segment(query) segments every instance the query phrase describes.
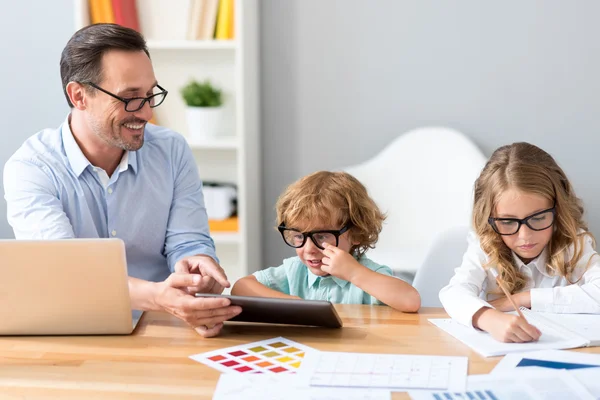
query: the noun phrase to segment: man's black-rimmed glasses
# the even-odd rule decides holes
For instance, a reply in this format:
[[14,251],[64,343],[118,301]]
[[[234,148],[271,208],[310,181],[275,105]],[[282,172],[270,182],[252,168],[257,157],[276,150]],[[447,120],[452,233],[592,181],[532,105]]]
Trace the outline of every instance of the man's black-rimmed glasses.
[[147,101],[152,109],[153,108],[159,106],[165,99],[168,93],[169,92],[157,84],[156,87],[162,91],[157,93],[156,93],[144,98],[145,97],[140,97],[124,98],[114,94],[106,90],[91,82],[81,82],[84,84],[88,85],[125,103],[125,110],[129,112],[135,112],[143,108],[143,107]]
[[324,249],[324,244],[326,243],[331,245],[337,247],[339,242],[339,236],[352,227],[351,223],[349,223],[339,230],[319,230],[307,232],[301,232],[295,229],[287,228],[282,223],[278,228],[284,241],[287,245],[295,248],[299,248],[303,247],[309,237],[317,247],[322,250]]
[[494,230],[497,233],[501,235],[512,235],[518,232],[522,224],[526,224],[531,229],[535,231],[541,231],[547,229],[553,225],[556,211],[554,207],[541,211],[522,219],[512,218],[497,218],[489,217],[488,222]]

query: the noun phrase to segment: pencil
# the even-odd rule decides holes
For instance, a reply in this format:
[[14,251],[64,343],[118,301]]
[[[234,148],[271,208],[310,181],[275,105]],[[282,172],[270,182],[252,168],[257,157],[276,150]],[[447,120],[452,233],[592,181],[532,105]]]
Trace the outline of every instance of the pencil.
[[490,270],[492,274],[495,278],[497,283],[506,296],[509,301],[515,310],[521,318],[525,319],[525,318],[523,314],[519,308],[515,303],[511,295],[504,285],[504,284],[500,278],[498,273],[494,268],[490,268]]

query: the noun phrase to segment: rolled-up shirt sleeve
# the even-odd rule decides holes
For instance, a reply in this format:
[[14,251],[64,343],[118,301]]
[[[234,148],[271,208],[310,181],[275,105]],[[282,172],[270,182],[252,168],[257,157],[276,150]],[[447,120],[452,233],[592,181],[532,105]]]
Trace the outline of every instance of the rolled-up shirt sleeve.
[[455,269],[455,274],[450,281],[448,285],[441,289],[439,296],[441,303],[450,317],[467,326],[472,327],[472,320],[475,313],[483,307],[487,307],[494,308],[479,296],[483,290],[487,278],[487,274],[482,265],[487,261],[475,235],[472,231],[467,237],[468,247],[463,257],[462,263],[459,267]]
[[7,203],[7,219],[13,229],[16,239],[65,239],[75,237],[72,225],[64,210],[59,197],[59,193],[53,181],[51,173],[45,165],[39,164],[32,160],[28,161],[16,159],[11,159],[4,166],[3,180],[5,193],[5,199]]
[[592,240],[589,236],[585,236],[584,243],[583,254],[575,270],[574,276],[570,278],[574,283],[567,286],[547,288],[537,288],[531,289],[531,310],[536,311],[558,313],[581,313],[600,314],[600,257],[594,249]]
[[174,148],[173,160],[178,163],[175,173],[174,193],[168,220],[165,244],[165,250],[169,267],[173,271],[176,263],[183,258],[200,254],[210,256],[218,263],[219,261],[216,255],[214,243],[210,235],[207,214],[204,201],[201,182],[193,155],[182,137]]
[[288,269],[284,262],[284,264],[278,267],[270,267],[266,269],[257,271],[253,274],[257,281],[262,284],[274,290],[276,290],[282,293],[290,295],[290,287],[288,277]]

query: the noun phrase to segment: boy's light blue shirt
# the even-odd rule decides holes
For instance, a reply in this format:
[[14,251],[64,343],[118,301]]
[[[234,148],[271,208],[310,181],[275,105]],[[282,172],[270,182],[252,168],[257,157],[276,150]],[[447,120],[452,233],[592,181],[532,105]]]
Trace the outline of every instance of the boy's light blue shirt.
[[[281,266],[258,271],[253,274],[260,283],[270,288],[286,294],[309,300],[326,300],[333,303],[350,304],[384,304],[377,299],[351,283],[342,279],[331,276],[321,277],[314,274],[301,261],[299,257],[292,257],[284,260]],[[358,262],[373,271],[386,275],[393,276],[392,270],[386,266],[379,265],[363,255]]]
[[[192,153],[182,136],[166,128],[148,124],[145,129],[143,146],[139,150],[126,152],[120,165],[110,178],[99,168],[92,165],[80,149],[71,132],[67,119],[58,129],[47,129],[29,138],[4,166],[4,182],[8,219],[18,239],[119,238],[125,242],[129,276],[152,281],[162,281],[170,274],[178,260],[191,255],[203,254],[216,258],[214,243],[210,236],[201,183]],[[108,179],[103,183],[103,175]]]

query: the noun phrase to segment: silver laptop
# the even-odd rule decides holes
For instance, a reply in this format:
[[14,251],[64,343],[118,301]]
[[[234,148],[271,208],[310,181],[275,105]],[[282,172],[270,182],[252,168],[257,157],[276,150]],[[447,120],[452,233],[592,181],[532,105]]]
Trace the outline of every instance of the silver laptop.
[[0,335],[79,335],[102,334],[130,334],[141,317],[141,311],[131,311],[124,242],[119,239],[67,239],[63,240],[0,240]]

